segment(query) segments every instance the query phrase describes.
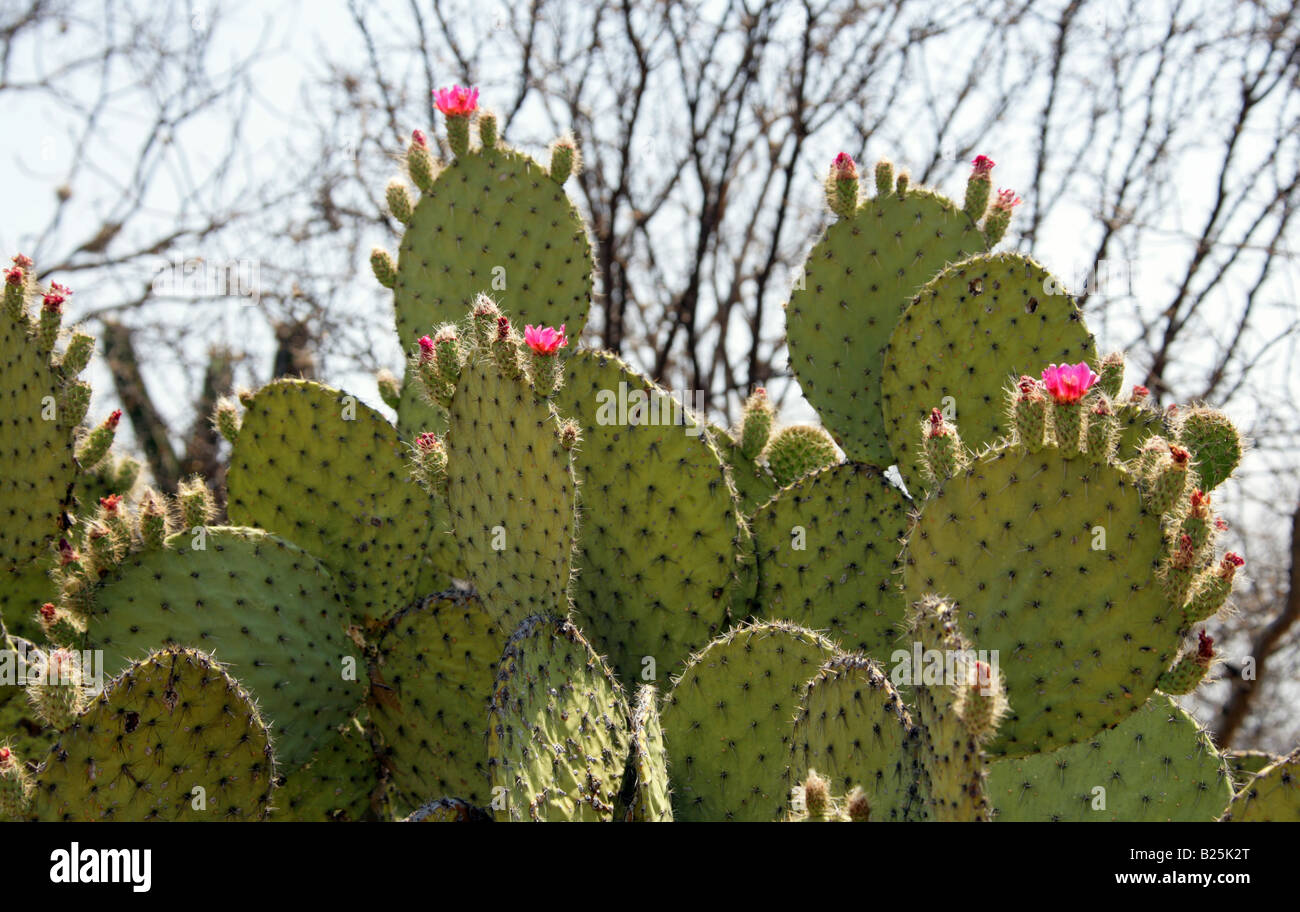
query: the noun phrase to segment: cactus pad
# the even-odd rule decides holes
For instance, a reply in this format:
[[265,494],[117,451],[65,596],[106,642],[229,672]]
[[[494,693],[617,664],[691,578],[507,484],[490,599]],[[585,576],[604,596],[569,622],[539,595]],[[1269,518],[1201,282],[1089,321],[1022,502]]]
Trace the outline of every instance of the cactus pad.
[[517,324],[565,325],[571,338],[580,335],[591,302],[593,265],[590,246],[581,217],[562,189],[537,163],[523,153],[500,147],[472,151],[445,167],[416,205],[400,246],[394,297],[398,335],[404,349],[412,348],[417,338],[442,323],[460,319],[480,292],[491,293]]
[[1232,475],[1240,462],[1243,450],[1242,440],[1236,428],[1224,413],[1214,409],[1201,407],[1192,409],[1183,414],[1178,423],[1178,440],[1192,453],[1194,460],[1193,466],[1197,474],[1202,491],[1211,491]]
[[324,739],[308,763],[283,775],[274,796],[273,821],[357,821],[367,818],[373,794],[379,785],[379,766],[360,720],[351,719]]
[[481,357],[465,365],[452,402],[446,443],[448,454],[448,503],[463,565],[493,618],[505,629],[511,629],[528,616],[539,613],[565,614],[576,524],[576,482],[570,452],[560,444],[560,418],[550,402],[538,398],[527,380],[506,375],[490,357]]
[[611,671],[570,622],[536,615],[525,620],[509,640],[502,657],[491,701],[488,740],[495,812],[498,820],[612,821],[628,757],[628,711]]
[[887,659],[898,641],[905,605],[897,586],[898,553],[909,522],[909,501],[875,469],[852,462],[824,469],[793,484],[754,513],[752,523],[759,565],[759,585],[755,603],[765,612],[790,619],[813,630],[824,630],[845,649],[863,649]]
[[1266,767],[1232,799],[1221,818],[1225,821],[1248,822],[1258,821],[1287,822],[1300,822],[1300,748]]
[[673,818],[671,803],[671,787],[664,742],[654,685],[639,686],[632,710],[630,737],[629,773],[632,795],[625,819],[631,822],[671,822]]
[[[1160,516],[1148,513],[1130,477],[1120,468],[1064,458],[1054,447],[1030,454],[1013,449],[997,449],[942,485],[925,501],[904,552],[904,589],[909,602],[934,591],[956,602],[964,631],[979,649],[998,650],[1011,710],[989,752],[1022,756],[1090,738],[1102,729],[1113,727],[1144,704],[1179,647],[1181,612],[1168,606],[1156,575],[1164,550]],[[1106,547],[1094,550],[1098,528],[1104,530]]]
[[[988,788],[997,821],[1213,821],[1232,794],[1228,774],[1207,733],[1169,698],[1159,693],[1118,726],[1079,743],[1048,753],[995,761],[989,765]],[[1104,789],[1104,807],[1101,802],[1097,788]]]
[[895,325],[912,295],[946,265],[989,249],[986,240],[974,223],[945,197],[916,188],[902,193],[891,192],[859,203],[855,217],[832,223],[809,253],[803,268],[802,285],[794,290],[786,307],[786,323],[791,365],[808,400],[817,408],[824,424],[850,459],[884,467],[892,462],[881,410],[882,354]]
[[967,446],[976,452],[1008,433],[1003,388],[1008,380],[1023,373],[1036,376],[1051,363],[1097,362],[1096,348],[1075,299],[1062,291],[1059,282],[1034,261],[1022,255],[1001,253],[978,256],[951,266],[928,282],[902,316],[892,334],[884,360],[883,407],[889,443],[909,491],[919,490],[917,428],[934,407],[943,407],[946,396],[954,399],[958,421]]
[[433,794],[458,793],[474,804],[486,806],[489,800],[486,735],[488,707],[497,666],[505,639],[477,597],[448,591],[424,599],[394,616],[380,633],[372,670],[372,720],[381,761],[388,770],[396,813],[407,814]]
[[430,539],[432,500],[411,479],[395,429],[377,413],[349,395],[313,382],[281,379],[262,388],[251,399],[230,458],[228,512],[232,522],[267,529],[319,557],[339,582],[355,619],[372,622],[414,598],[416,579]]
[[[685,424],[665,423],[674,406],[660,389],[609,354],[579,352],[566,365],[567,382],[556,397],[561,409],[581,424],[582,440],[575,451],[575,467],[582,482],[581,542],[573,594],[575,614],[625,682],[642,679],[645,657],[653,657],[657,677],[665,678],[726,625],[729,599],[745,588],[739,570],[752,545],[720,455],[693,416],[685,415]],[[633,423],[632,405],[621,415],[617,400],[629,402],[638,395],[658,400],[660,424]]]
[[133,665],[115,679],[60,738],[45,759],[37,777],[32,809],[34,819],[52,821],[136,820],[191,821],[258,820],[267,816],[275,769],[270,733],[252,698],[220,665],[194,650],[170,646]]
[[788,790],[801,783],[807,770],[814,768],[830,782],[831,792],[848,794],[855,786],[861,787],[869,803],[872,821],[903,821],[917,801],[915,739],[918,734],[900,697],[876,663],[857,654],[831,658],[806,685],[795,719],[787,781]]
[[346,721],[363,698],[364,667],[345,631],[347,611],[325,566],[291,543],[260,530],[229,527],[207,527],[200,550],[191,531],[170,536],[167,548],[131,553],[96,589],[87,634],[90,647],[104,650],[105,670],[114,675],[136,656],[169,643],[203,649],[227,664],[253,693],[274,733],[278,757],[286,770],[305,764],[324,738]]
[[787,804],[786,768],[793,741],[793,721],[805,685],[836,652],[834,644],[821,635],[781,620],[737,627],[718,638],[693,657],[670,691],[663,710],[664,737],[675,782],[674,811],[678,821],[770,821],[780,819]]

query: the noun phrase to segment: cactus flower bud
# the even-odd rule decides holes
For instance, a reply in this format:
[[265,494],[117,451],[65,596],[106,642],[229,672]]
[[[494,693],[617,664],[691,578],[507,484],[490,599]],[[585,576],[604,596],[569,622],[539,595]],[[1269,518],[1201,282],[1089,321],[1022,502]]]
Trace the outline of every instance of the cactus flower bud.
[[966,466],[966,456],[959,436],[955,427],[946,421],[943,414],[938,408],[934,408],[922,425],[923,458],[921,462],[921,468],[930,481],[939,482],[955,474]]
[[20,818],[27,812],[32,786],[26,768],[8,746],[0,746],[0,819],[12,820]]
[[25,283],[26,275],[25,270],[18,266],[14,266],[5,270],[5,281],[6,285],[15,286],[21,286]]
[[423,131],[415,128],[412,132],[412,142],[416,145],[427,150],[428,146],[427,139]]
[[390,254],[382,248],[376,247],[371,251],[370,262],[374,276],[383,287],[391,289],[395,287],[397,280],[397,273],[396,266]]
[[418,349],[418,359],[421,364],[425,364],[430,363],[434,360],[436,352],[436,347],[432,337],[425,335],[417,339]]
[[990,244],[995,244],[1003,238],[1010,223],[1013,209],[1023,201],[1014,191],[1006,189],[999,189],[996,197],[984,220],[984,232]]
[[869,801],[861,786],[855,786],[847,796],[846,809],[850,822],[869,822],[871,810]]
[[550,148],[550,156],[549,173],[551,178],[559,184],[563,184],[568,178],[579,171],[581,167],[581,156],[575,141],[571,134],[566,134],[553,141]]
[[887,196],[892,190],[894,182],[894,171],[892,163],[882,158],[876,165],[874,171],[874,179],[878,197]]
[[774,409],[764,387],[757,387],[747,400],[742,415],[739,444],[742,455],[749,460],[757,459],[768,443],[775,418]]
[[223,438],[233,445],[237,439],[241,425],[241,419],[238,401],[230,397],[221,397],[214,411],[213,420],[214,425]]
[[1160,690],[1167,694],[1176,696],[1188,694],[1198,686],[1204,678],[1215,657],[1213,638],[1203,630],[1198,633],[1198,642],[1195,651],[1185,654],[1174,667],[1163,673],[1158,680],[1157,685]]
[[1134,385],[1131,394],[1131,399],[1136,402],[1141,402],[1149,397],[1150,393],[1148,388],[1142,385]]
[[803,786],[804,801],[807,814],[812,818],[820,818],[827,812],[830,802],[829,782],[817,774],[816,770],[810,770]]
[[577,422],[571,419],[567,419],[561,424],[559,433],[561,446],[567,450],[571,450],[581,442],[581,429]]
[[1099,379],[1096,384],[1107,396],[1113,399],[1118,397],[1121,393],[1125,368],[1125,360],[1123,354],[1118,352],[1113,352],[1103,357],[1099,366]]
[[978,155],[972,162],[972,170],[967,183],[963,207],[963,211],[973,222],[978,222],[986,213],[991,190],[991,172],[995,164],[990,158],[984,155]]
[[386,200],[389,211],[398,221],[405,225],[409,225],[414,213],[413,204],[406,187],[398,181],[394,180],[388,184],[386,191]]
[[1244,564],[1244,560],[1234,552],[1227,552],[1213,571],[1204,575],[1185,610],[1183,623],[1188,626],[1205,620],[1218,613],[1225,604],[1231,593],[1236,571]]
[[447,482],[448,454],[443,441],[433,432],[424,432],[416,436],[413,456],[412,475],[427,490],[434,492],[441,490]]
[[478,113],[477,123],[481,146],[485,149],[492,149],[496,147],[498,139],[498,123],[496,114],[487,110],[483,110]]
[[481,293],[476,299],[472,314],[473,323],[478,333],[478,337],[482,345],[490,345],[496,336],[497,319],[501,314],[495,302]]
[[856,213],[858,202],[859,178],[855,162],[847,153],[841,152],[833,160],[825,188],[828,207],[839,217],[845,219],[852,218]]

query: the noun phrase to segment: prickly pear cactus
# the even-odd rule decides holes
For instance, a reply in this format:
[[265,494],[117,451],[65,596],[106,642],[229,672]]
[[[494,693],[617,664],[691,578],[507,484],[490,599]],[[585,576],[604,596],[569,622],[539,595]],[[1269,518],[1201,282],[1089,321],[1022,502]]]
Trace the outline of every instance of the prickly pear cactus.
[[293,544],[261,530],[216,526],[173,534],[162,548],[133,551],[94,588],[87,632],[89,648],[102,649],[107,673],[115,674],[144,652],[171,643],[210,651],[238,670],[274,727],[278,755],[286,771],[308,762],[319,743],[348,719],[364,697],[364,663],[345,633],[348,613],[325,566]]
[[449,797],[436,799],[425,804],[404,818],[402,822],[425,822],[462,823],[491,822],[491,815],[463,799]]
[[1244,450],[1244,445],[1240,434],[1228,417],[1220,411],[1204,407],[1198,407],[1179,413],[1176,431],[1178,442],[1190,450],[1193,458],[1193,468],[1204,491],[1211,491],[1232,475],[1239,464]]
[[1074,297],[1065,292],[1060,282],[1032,259],[1019,254],[1003,253],[976,256],[948,267],[928,281],[894,327],[884,358],[883,407],[889,443],[909,492],[920,490],[916,428],[934,407],[952,406],[956,413],[945,412],[960,424],[967,446],[975,451],[998,440],[1009,431],[1003,388],[1008,380],[1023,373],[1035,375],[1050,363],[1097,362],[1097,351]]
[[920,735],[900,697],[875,661],[856,655],[834,656],[807,682],[796,713],[786,780],[788,790],[805,781],[806,770],[815,769],[827,780],[834,794],[849,794],[857,787],[873,822],[906,820],[919,804],[916,740]]
[[379,634],[371,667],[371,712],[377,751],[392,787],[394,809],[399,815],[409,813],[426,801],[429,794],[456,794],[481,807],[489,804],[486,732],[488,706],[505,638],[479,599],[467,593],[451,591],[428,596],[393,616]]
[[1220,814],[1232,791],[1227,769],[1207,733],[1167,696],[1157,694],[1125,721],[1091,739],[1050,753],[994,761],[989,766],[988,787],[996,821],[1212,821]]
[[495,817],[502,821],[612,821],[628,757],[628,709],[607,665],[593,650],[573,624],[552,617],[536,616],[526,619],[507,642],[495,683],[489,713],[488,748]]
[[579,423],[582,438],[575,450],[575,468],[582,481],[580,543],[573,594],[575,618],[588,631],[624,681],[643,680],[647,657],[654,661],[656,679],[665,679],[725,626],[732,599],[743,601],[752,591],[752,543],[721,459],[699,421],[666,393],[609,354],[580,352],[566,362],[566,382],[556,398],[560,409]]
[[114,680],[70,728],[62,733],[36,775],[31,814],[35,820],[111,820],[208,821],[265,819],[270,807],[275,770],[270,731],[250,694],[219,665],[200,651],[169,646],[134,664]]
[[756,603],[761,609],[816,630],[824,630],[845,649],[864,649],[886,659],[897,644],[905,605],[897,586],[898,552],[909,523],[909,501],[876,469],[852,462],[826,468],[794,483],[753,513],[752,522],[759,567]]
[[[409,350],[419,337],[442,323],[460,320],[478,293],[491,293],[519,326],[534,324],[564,327],[573,338],[581,335],[592,297],[593,264],[590,245],[582,218],[565,193],[562,185],[578,164],[572,143],[557,142],[548,169],[521,152],[507,147],[496,134],[496,118],[483,112],[478,115],[480,145],[469,149],[468,133],[474,111],[448,115],[448,129],[464,130],[465,142],[447,164],[435,158],[422,135],[415,136],[407,154],[407,171],[420,196],[413,204],[403,186],[389,187],[390,210],[405,226],[395,266],[386,253],[377,252],[376,276],[393,290],[397,330],[403,349]],[[435,409],[420,398],[408,375],[399,404],[399,427],[406,438],[421,430],[441,430]]]
[[1233,798],[1220,818],[1224,821],[1245,822],[1261,821],[1284,822],[1300,822],[1300,748],[1264,768],[1244,787]]
[[427,553],[436,504],[413,480],[393,426],[353,396],[313,382],[289,379],[272,382],[250,397],[231,454],[228,478],[228,513],[233,523],[267,529],[318,557],[340,583],[355,622],[373,622],[416,597],[416,581]]
[[984,211],[977,211],[973,218],[940,194],[895,181],[892,166],[884,162],[877,166],[877,194],[859,201],[857,167],[844,155],[833,167],[830,180],[847,199],[842,206],[832,201],[837,217],[811,249],[786,308],[786,325],[791,365],[808,400],[816,407],[825,425],[851,459],[885,468],[893,462],[881,409],[883,352],[897,321],[914,294],[947,264],[987,250],[990,244],[976,223]]
[[277,821],[355,821],[371,819],[373,801],[380,782],[380,767],[361,720],[353,717],[323,739],[309,761],[296,769],[282,772],[275,794],[271,819]]
[[793,741],[793,720],[806,683],[836,651],[834,644],[823,636],[787,622],[773,621],[744,625],[725,633],[693,657],[667,696],[662,717],[665,743],[675,784],[673,798],[675,819],[687,821],[770,821],[780,819],[787,805],[786,768]]

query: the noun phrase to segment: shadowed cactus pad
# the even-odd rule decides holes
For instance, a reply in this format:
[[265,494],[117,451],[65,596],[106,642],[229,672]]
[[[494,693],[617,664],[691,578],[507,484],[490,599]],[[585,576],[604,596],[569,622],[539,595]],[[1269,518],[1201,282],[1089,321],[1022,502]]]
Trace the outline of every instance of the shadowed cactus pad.
[[[680,404],[612,356],[581,351],[567,362],[567,382],[556,397],[561,410],[581,424],[582,441],[575,450],[575,468],[582,482],[580,544],[573,594],[575,617],[609,658],[623,681],[641,680],[646,656],[654,659],[657,679],[665,679],[725,626],[730,599],[750,594],[742,590],[751,583],[738,575],[752,564],[751,543],[723,464],[701,425],[680,411]],[[642,412],[634,412],[636,402],[646,403]]]
[[998,650],[1011,710],[989,752],[1016,755],[1044,751],[1082,740],[1115,725],[1142,706],[1179,648],[1181,612],[1169,606],[1156,575],[1165,549],[1160,515],[1148,513],[1131,478],[1119,468],[1066,458],[1050,446],[1038,453],[997,449],[936,489],[923,505],[904,552],[904,591],[910,602],[934,591],[957,602],[963,630],[980,650]]
[[492,696],[488,736],[493,805],[498,820],[612,821],[628,755],[628,709],[609,669],[571,622],[537,615],[527,619],[511,637],[503,654]]
[[350,395],[307,380],[279,380],[259,390],[250,400],[230,459],[228,511],[232,522],[262,528],[279,535],[319,557],[339,581],[354,618],[372,622],[416,597],[415,583],[431,536],[433,500],[411,480],[397,435],[389,422]]
[[786,306],[786,323],[791,365],[807,398],[850,459],[886,468],[893,461],[881,411],[882,353],[903,310],[916,291],[947,264],[987,250],[987,240],[972,220],[943,196],[920,188],[885,192],[859,203],[854,218],[842,218],[830,225],[807,256],[800,281]]
[[207,821],[264,819],[269,808],[275,768],[270,733],[252,698],[222,667],[197,651],[170,646],[129,667],[87,708],[72,728],[62,733],[41,767],[33,795],[33,817],[43,820],[174,820]]
[[431,596],[395,615],[378,636],[375,662],[371,669],[372,719],[380,760],[387,769],[396,811],[404,815],[420,805],[431,794],[457,794],[480,806],[489,804],[486,732],[488,703],[505,639],[479,600],[471,595],[452,592]]
[[1036,376],[1051,363],[1097,362],[1096,347],[1074,298],[1062,290],[1059,282],[1034,261],[1017,253],[980,255],[949,267],[928,282],[902,316],[892,334],[884,360],[883,405],[889,443],[909,491],[919,490],[917,429],[934,407],[944,407],[951,396],[958,422],[968,447],[975,451],[1009,433],[1003,387],[1010,378],[1024,374]]
[[787,805],[786,768],[793,741],[793,722],[805,685],[835,653],[834,643],[820,635],[787,622],[773,621],[738,627],[718,638],[693,657],[668,694],[662,716],[664,736],[675,785],[673,798],[675,819],[689,821],[771,821],[780,819]]
[[284,771],[274,797],[273,821],[356,821],[366,819],[370,810],[372,795],[379,786],[379,765],[360,720],[352,719],[324,738],[308,763],[292,771]]
[[868,803],[872,821],[895,821],[905,819],[917,803],[916,731],[909,713],[878,665],[866,657],[850,655],[831,658],[806,685],[795,719],[786,785],[790,790],[803,781],[804,772],[813,767],[829,781],[831,792],[846,795],[859,786]]
[[879,657],[887,657],[898,642],[905,605],[897,586],[898,550],[909,525],[909,501],[875,469],[854,462],[828,467],[789,486],[755,512],[751,521],[759,564],[759,584],[755,602],[760,610],[827,633],[846,649],[864,649]]
[[493,618],[508,630],[533,613],[566,613],[576,519],[576,481],[570,451],[560,444],[561,419],[549,401],[539,398],[525,378],[507,376],[490,357],[480,355],[465,366],[452,402],[446,444],[448,455],[448,503],[463,564]]
[[106,672],[115,675],[135,657],[168,643],[197,648],[220,658],[254,694],[276,740],[277,754],[286,771],[306,763],[325,738],[348,719],[364,697],[364,667],[345,631],[348,613],[327,570],[317,559],[282,539],[260,530],[209,526],[198,549],[194,532],[177,533],[168,540],[168,548],[130,553],[94,593],[87,634],[90,647],[104,650]]
[[1158,693],[1120,725],[1079,743],[1052,752],[995,761],[989,765],[988,788],[997,821],[1214,821],[1232,793],[1227,772],[1207,733],[1169,698]]
[[460,798],[440,798],[423,805],[404,819],[403,822],[460,823],[490,822],[493,818],[485,811]]

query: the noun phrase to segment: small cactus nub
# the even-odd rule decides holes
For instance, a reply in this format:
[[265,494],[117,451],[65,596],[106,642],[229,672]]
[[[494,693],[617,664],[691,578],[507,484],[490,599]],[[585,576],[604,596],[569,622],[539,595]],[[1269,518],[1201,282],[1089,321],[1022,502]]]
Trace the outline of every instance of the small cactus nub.
[[1023,201],[1012,190],[1000,189],[991,207],[985,217],[983,230],[990,245],[998,243],[1004,236],[1010,224],[1013,209]]
[[774,408],[764,387],[757,387],[746,401],[742,415],[739,444],[743,457],[752,460],[757,459],[769,441],[775,417]]
[[581,168],[581,156],[575,141],[571,135],[567,134],[556,139],[550,146],[550,154],[549,173],[551,178],[559,184],[563,184],[569,177],[577,173]]
[[991,191],[991,172],[995,164],[990,158],[984,155],[978,155],[972,162],[972,170],[966,186],[963,211],[972,221],[977,222],[985,215]]
[[876,165],[874,171],[874,181],[878,197],[885,197],[892,191],[894,180],[894,171],[892,163],[882,158]]
[[213,418],[213,425],[227,442],[233,445],[237,439],[242,422],[239,403],[236,399],[228,396],[220,398],[215,408]]
[[[412,201],[406,187],[401,183],[395,180],[390,182],[386,190],[386,200],[389,211],[398,221],[405,225],[410,223],[414,210]],[[374,268],[374,260],[372,251],[372,268]]]
[[859,187],[859,178],[855,161],[846,153],[840,152],[832,162],[826,185],[826,195],[828,207],[841,219],[853,218],[857,211]]
[[371,252],[370,261],[373,273],[378,282],[384,287],[391,289],[395,287],[397,280],[397,273],[396,266],[390,254],[382,248],[376,247]]

